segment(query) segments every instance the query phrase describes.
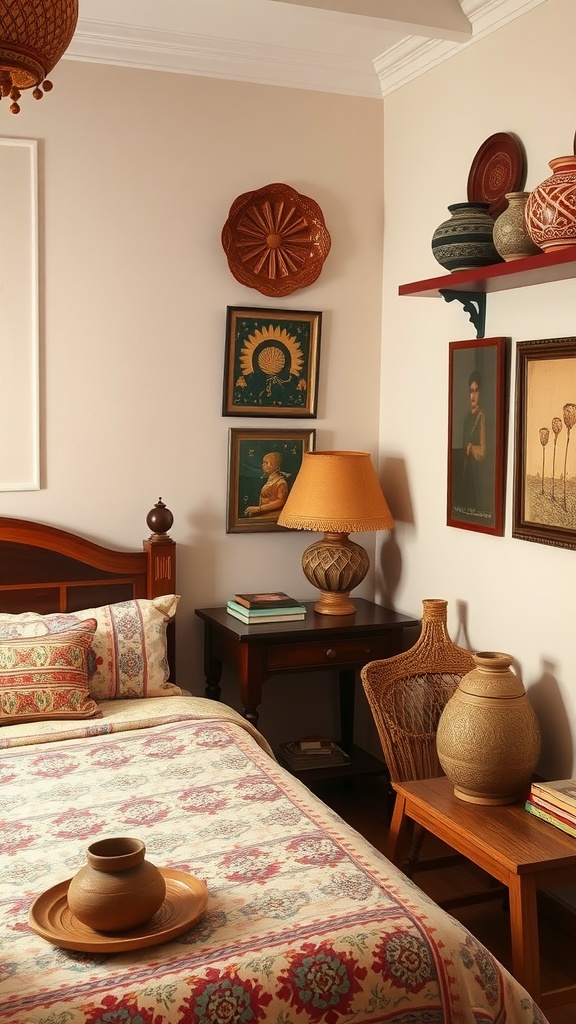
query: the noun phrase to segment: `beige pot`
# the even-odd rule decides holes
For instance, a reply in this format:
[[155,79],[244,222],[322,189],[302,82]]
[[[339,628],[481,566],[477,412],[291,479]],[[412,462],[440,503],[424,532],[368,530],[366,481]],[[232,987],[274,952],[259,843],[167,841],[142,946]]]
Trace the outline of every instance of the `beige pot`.
[[140,926],[157,912],[165,899],[166,887],[164,878],[159,869],[145,859],[145,844],[137,839],[121,837],[101,840],[89,845],[87,852],[87,864],[77,872],[70,882],[67,895],[68,906],[77,919],[95,930],[109,932],[121,931]]
[[453,785],[455,795],[465,801],[480,804],[507,804],[522,799],[527,795],[532,774],[540,756],[540,732],[537,718],[520,680],[511,669],[512,655],[490,652],[481,652],[473,655],[476,667],[462,678],[457,689],[446,705],[439,722],[437,734],[437,750],[440,764]]

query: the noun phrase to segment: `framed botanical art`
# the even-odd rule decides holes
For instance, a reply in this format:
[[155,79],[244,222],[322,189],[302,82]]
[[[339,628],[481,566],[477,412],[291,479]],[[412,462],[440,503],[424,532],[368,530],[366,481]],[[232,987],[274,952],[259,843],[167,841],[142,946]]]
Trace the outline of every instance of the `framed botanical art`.
[[317,417],[319,363],[322,315],[319,311],[277,310],[260,308],[227,307],[223,402],[222,415],[281,417]]
[[504,533],[504,487],[505,465],[507,338],[487,338],[449,344],[449,405],[447,525],[500,536]]
[[236,533],[282,531],[284,527],[278,526],[277,520],[302,463],[303,454],[315,448],[315,430],[245,430],[231,428],[229,434],[227,533]]
[[576,543],[576,337],[521,342],[517,344],[516,383],[513,537],[574,549]]

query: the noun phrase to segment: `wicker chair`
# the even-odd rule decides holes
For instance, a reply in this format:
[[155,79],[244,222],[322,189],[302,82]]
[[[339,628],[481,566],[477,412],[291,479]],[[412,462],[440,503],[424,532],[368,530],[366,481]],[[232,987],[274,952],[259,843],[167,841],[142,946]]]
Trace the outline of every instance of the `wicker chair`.
[[[361,671],[362,682],[378,732],[391,782],[402,782],[444,775],[436,751],[436,731],[442,710],[465,674],[475,667],[471,653],[452,642],[447,631],[447,601],[438,599],[423,600],[422,630],[418,641],[407,651],[398,655],[366,664]],[[415,827],[407,863],[403,869],[411,876],[418,863],[424,832],[421,827]],[[441,861],[437,858],[418,866],[439,866]]]

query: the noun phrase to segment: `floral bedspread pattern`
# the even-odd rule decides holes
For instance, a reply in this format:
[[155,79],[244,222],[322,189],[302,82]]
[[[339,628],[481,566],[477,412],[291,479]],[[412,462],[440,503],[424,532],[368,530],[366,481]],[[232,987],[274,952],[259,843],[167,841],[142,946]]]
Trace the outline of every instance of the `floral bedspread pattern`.
[[[210,717],[208,701],[198,715],[191,710],[138,730],[128,715],[124,729],[3,749],[0,845],[0,1020],[9,1024],[317,1024],[384,1022],[388,1024],[547,1024],[531,999],[464,927],[439,909],[385,859],[297,781],[287,774],[232,716]],[[131,835],[144,839],[151,862],[190,873],[205,881],[210,895],[206,913],[189,932],[167,944],[122,954],[94,955],[57,949],[29,929],[28,910],[36,895],[72,875],[85,863],[85,847],[98,836]],[[158,700],[140,702],[139,715],[148,711],[161,718]]]

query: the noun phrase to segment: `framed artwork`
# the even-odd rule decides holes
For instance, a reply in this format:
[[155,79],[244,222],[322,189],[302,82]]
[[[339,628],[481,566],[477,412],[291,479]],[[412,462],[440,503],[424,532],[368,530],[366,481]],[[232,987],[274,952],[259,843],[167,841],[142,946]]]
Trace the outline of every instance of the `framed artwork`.
[[229,444],[227,533],[237,533],[281,531],[286,529],[278,525],[277,520],[302,463],[303,453],[314,450],[316,430],[246,430],[230,428]]
[[572,549],[576,547],[576,337],[521,342],[517,344],[516,384],[513,537]]
[[322,313],[316,311],[274,310],[261,308],[227,307],[223,405],[223,415],[282,417],[316,417],[317,411],[319,363]]
[[505,467],[507,338],[487,338],[449,344],[449,405],[447,525],[500,536],[504,533],[504,485]]

